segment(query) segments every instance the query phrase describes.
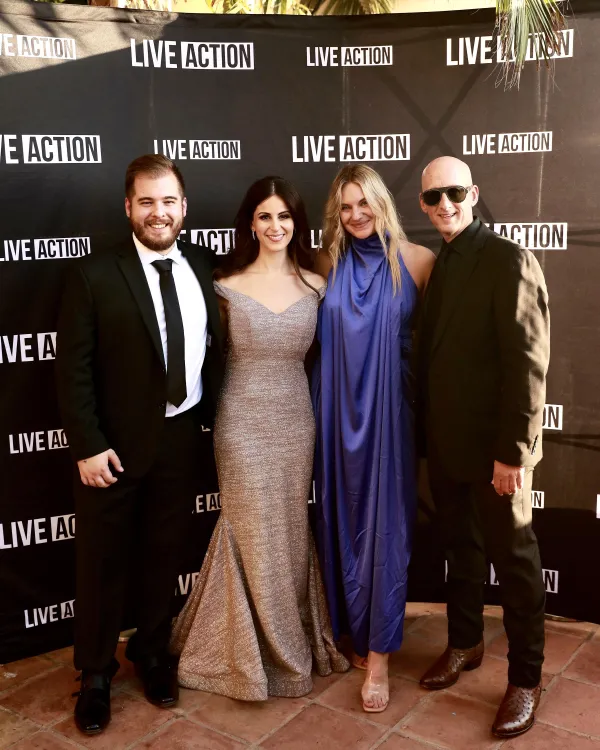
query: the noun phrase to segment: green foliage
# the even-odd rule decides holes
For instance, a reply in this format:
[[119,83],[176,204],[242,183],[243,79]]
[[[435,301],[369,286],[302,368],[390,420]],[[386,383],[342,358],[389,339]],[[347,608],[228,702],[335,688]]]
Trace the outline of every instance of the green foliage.
[[[552,56],[559,53],[563,44],[563,38],[561,32],[565,27],[564,17],[555,0],[496,0],[496,26],[498,33],[498,42],[503,51],[503,56],[506,61],[502,63],[499,78],[506,88],[519,85],[522,68],[526,58],[528,46],[533,44],[538,51],[538,55],[549,68],[552,64]],[[534,39],[530,41],[530,35],[534,35]]]

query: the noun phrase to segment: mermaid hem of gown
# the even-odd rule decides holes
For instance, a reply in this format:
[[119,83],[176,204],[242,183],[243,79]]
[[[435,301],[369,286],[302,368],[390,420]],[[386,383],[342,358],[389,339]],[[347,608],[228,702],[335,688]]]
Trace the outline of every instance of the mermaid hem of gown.
[[[201,571],[188,600],[175,624],[171,639],[171,652],[180,656],[178,678],[180,686],[220,694],[243,701],[264,701],[270,696],[300,697],[311,692],[313,686],[309,668],[306,674],[272,674],[280,668],[270,661],[265,638],[260,639],[260,618],[252,604],[250,592],[231,524],[222,516],[217,523]],[[326,676],[333,671],[344,672],[350,667],[349,662],[337,649],[333,640],[312,534],[309,543],[308,574],[306,604],[301,615],[307,650],[312,651],[312,663],[320,676]]]
[[311,692],[313,686],[311,678],[304,678],[293,683],[288,679],[277,679],[269,680],[267,685],[261,682],[253,683],[248,682],[242,675],[231,674],[221,678],[206,678],[195,672],[188,672],[180,670],[178,674],[178,681],[180,686],[196,690],[200,690],[223,695],[231,698],[250,702],[265,701],[270,697],[284,697],[295,698],[304,696]]

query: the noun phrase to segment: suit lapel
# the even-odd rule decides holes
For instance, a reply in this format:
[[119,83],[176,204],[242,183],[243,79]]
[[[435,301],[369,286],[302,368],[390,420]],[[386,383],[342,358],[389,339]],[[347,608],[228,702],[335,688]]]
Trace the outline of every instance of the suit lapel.
[[157,353],[163,366],[165,366],[163,348],[154,305],[145,274],[133,241],[129,240],[117,253],[117,261],[138,306]]
[[446,281],[444,288],[439,320],[435,327],[431,349],[432,353],[436,350],[448,329],[448,325],[460,304],[465,298],[464,291],[471,276],[479,263],[482,248],[485,243],[487,229],[482,223],[473,239],[474,247],[469,250],[461,260],[460,265],[451,282]]
[[437,277],[440,271],[439,260],[444,248],[444,243],[442,243],[442,247],[439,252],[428,282],[423,299],[422,320],[426,320],[429,310],[431,295],[431,290],[437,282]]
[[222,335],[217,297],[214,291],[212,273],[209,266],[199,254],[201,252],[211,252],[191,248],[184,243],[178,241],[178,246],[184,256],[190,265],[196,276],[201,287],[207,310],[207,327],[209,335],[214,339],[217,346],[222,349]]

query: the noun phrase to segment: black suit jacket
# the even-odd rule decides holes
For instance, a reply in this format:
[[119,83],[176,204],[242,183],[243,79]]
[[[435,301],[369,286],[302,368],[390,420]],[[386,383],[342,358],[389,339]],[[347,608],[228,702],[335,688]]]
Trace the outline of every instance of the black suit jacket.
[[[542,429],[545,398],[545,382],[549,359],[549,315],[547,291],[542,271],[533,253],[496,234],[476,219],[451,245],[458,242],[461,254],[453,273],[442,283],[437,263],[433,270],[424,303],[421,331],[428,329],[432,333],[422,338],[419,359],[419,409],[422,433],[428,445],[427,452],[433,450],[449,477],[461,481],[492,480],[494,460],[515,466],[534,466],[542,457]],[[427,305],[441,282],[444,288],[438,320],[428,320],[433,305]]]
[[[166,402],[166,370],[157,319],[149,287],[133,239],[129,239],[112,250],[87,256],[73,265],[66,283],[58,325],[56,365],[57,385],[61,417],[75,461],[101,453],[110,448],[114,449],[130,476],[140,476],[149,468],[155,456],[159,434],[164,423]],[[206,249],[178,241],[178,246],[198,278],[206,304],[208,318],[206,355],[202,372],[204,393],[213,412],[223,375],[223,344],[217,301],[212,283],[212,253]]]

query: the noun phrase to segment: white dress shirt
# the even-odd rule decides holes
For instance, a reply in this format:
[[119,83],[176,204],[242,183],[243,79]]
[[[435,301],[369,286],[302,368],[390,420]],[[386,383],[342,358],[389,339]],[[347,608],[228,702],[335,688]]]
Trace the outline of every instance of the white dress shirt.
[[172,271],[183,322],[185,347],[185,365],[187,396],[185,400],[177,407],[170,403],[166,404],[166,417],[170,417],[188,410],[200,401],[202,394],[202,383],[201,372],[206,352],[207,332],[207,312],[204,297],[197,277],[175,242],[172,248],[167,253],[159,253],[146,248],[134,234],[133,239],[144,270],[153,301],[160,333],[165,363],[168,363],[166,322],[162,295],[160,289],[160,274],[152,264],[156,260],[172,259]]

